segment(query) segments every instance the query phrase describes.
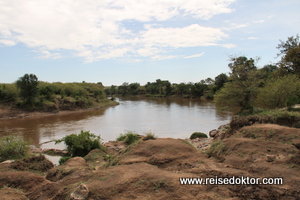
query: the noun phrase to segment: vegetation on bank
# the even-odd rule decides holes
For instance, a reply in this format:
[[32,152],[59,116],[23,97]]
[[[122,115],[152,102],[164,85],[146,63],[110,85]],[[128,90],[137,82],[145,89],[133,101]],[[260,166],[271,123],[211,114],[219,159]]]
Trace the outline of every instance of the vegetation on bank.
[[190,137],[190,139],[203,138],[207,138],[208,137],[205,133],[199,132],[194,132]]
[[25,142],[21,139],[17,137],[11,136],[6,136],[1,138],[0,139],[0,147],[1,145],[0,152],[0,162],[10,159],[19,159],[28,155],[29,149],[28,143]]
[[281,41],[277,48],[281,51],[277,56],[282,56],[280,62],[273,65],[267,65],[260,69],[257,68],[255,59],[245,57],[231,58],[231,63],[229,63],[230,72],[229,81],[225,83],[223,88],[215,94],[214,98],[216,105],[224,107],[230,107],[239,106],[241,109],[240,113],[245,112],[252,114],[254,111],[254,107],[273,109],[287,107],[291,109],[293,105],[300,103],[300,55],[300,45],[299,34],[295,37],[289,37],[286,42]]
[[230,57],[230,62],[228,66],[230,70],[229,75],[222,73],[217,76],[213,79],[209,78],[200,81],[196,83],[171,83],[167,80],[158,79],[154,82],[149,82],[143,86],[138,83],[128,83],[126,82],[119,86],[112,85],[104,90],[107,95],[143,95],[149,97],[156,97],[177,96],[186,98],[195,97],[200,97],[214,100],[217,106],[227,108],[240,107],[240,113],[246,112],[251,114],[255,107],[266,109],[273,109],[287,107],[290,109],[296,104],[300,104],[300,44],[299,35],[288,37],[287,41],[283,41],[276,47],[280,50],[277,56],[281,56],[280,62],[266,65],[261,68],[257,67],[258,58],[255,59],[244,56],[236,57]]
[[88,83],[84,82],[80,83],[65,83],[57,82],[51,83],[39,81],[36,75],[32,74],[25,74],[24,76],[19,78],[15,83],[9,84],[0,84],[0,103],[4,103],[20,108],[31,110],[41,110],[45,111],[66,110],[73,110],[79,108],[87,108],[104,104],[108,101],[104,92],[104,88],[102,83]]
[[68,135],[59,140],[56,140],[55,143],[56,144],[63,142],[64,142],[67,148],[67,151],[70,156],[66,157],[62,157],[58,163],[62,164],[72,157],[74,157],[78,156],[83,157],[87,155],[91,150],[95,149],[99,149],[103,151],[106,149],[103,145],[102,139],[101,137],[94,134],[89,131],[85,131],[81,130],[82,131],[78,134],[74,134]]

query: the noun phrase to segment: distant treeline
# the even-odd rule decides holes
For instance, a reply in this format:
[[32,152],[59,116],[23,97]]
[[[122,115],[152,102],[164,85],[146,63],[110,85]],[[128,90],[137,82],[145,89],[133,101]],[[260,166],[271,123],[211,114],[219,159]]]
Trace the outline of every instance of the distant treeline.
[[203,96],[208,99],[212,99],[215,93],[222,88],[224,84],[228,81],[228,76],[223,73],[214,78],[208,78],[199,82],[195,83],[190,82],[188,83],[171,83],[167,80],[158,79],[154,82],[148,82],[146,85],[142,86],[138,83],[130,83],[130,84],[126,82],[119,86],[113,85],[105,88],[105,93],[110,96],[117,95],[142,95],[154,97],[158,97],[175,96],[180,97],[189,98],[193,97],[194,98]]
[[80,83],[65,83],[57,82],[51,83],[39,81],[35,74],[25,74],[24,76],[19,78],[15,83],[9,84],[0,84],[0,102],[12,104],[18,107],[24,108],[37,109],[42,109],[47,111],[60,109],[65,110],[71,110],[77,108],[87,108],[106,99],[106,97],[102,83],[88,83],[84,82]]
[[290,109],[296,104],[300,104],[300,41],[298,33],[295,37],[288,37],[287,41],[281,41],[277,48],[280,52],[276,55],[282,59],[277,63],[273,64],[268,64],[259,69],[256,65],[259,59],[248,58],[244,56],[236,57],[230,57],[230,62],[228,66],[230,70],[229,75],[222,73],[217,76],[213,79],[209,78],[196,83],[171,83],[167,80],[163,80],[157,79],[156,82],[149,82],[143,86],[138,83],[124,83],[119,86],[112,86],[105,89],[106,95],[141,95],[157,97],[176,96],[184,97],[188,98],[193,97],[203,97],[209,99],[214,99],[217,106],[230,108],[235,107],[241,107],[241,113],[245,111],[251,113],[255,110],[264,109],[273,109],[287,107]]

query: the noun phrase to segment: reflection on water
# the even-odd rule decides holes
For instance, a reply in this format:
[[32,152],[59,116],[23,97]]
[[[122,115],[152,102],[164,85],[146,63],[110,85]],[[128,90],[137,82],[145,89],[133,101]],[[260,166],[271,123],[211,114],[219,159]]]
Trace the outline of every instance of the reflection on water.
[[[0,136],[12,135],[24,137],[23,138],[39,148],[39,144],[54,139],[59,139],[67,135],[74,133],[78,133],[82,130],[89,130],[93,133],[101,136],[105,141],[114,140],[118,135],[126,130],[134,131],[140,134],[149,131],[153,132],[159,137],[163,137],[184,138],[189,137],[191,133],[198,131],[203,132],[208,134],[210,130],[214,129],[223,124],[228,123],[233,113],[217,110],[211,101],[205,101],[197,99],[167,98],[139,98],[123,98],[117,99],[121,105],[105,109],[61,115],[57,115],[23,119],[18,119],[0,120]],[[63,148],[63,145],[56,145],[52,142],[40,146],[43,148]]]

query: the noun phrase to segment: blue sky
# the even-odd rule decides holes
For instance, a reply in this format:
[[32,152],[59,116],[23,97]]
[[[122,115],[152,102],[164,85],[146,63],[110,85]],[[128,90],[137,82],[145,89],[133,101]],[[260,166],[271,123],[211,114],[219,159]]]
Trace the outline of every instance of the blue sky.
[[277,62],[277,46],[281,40],[285,41],[287,37],[294,36],[300,32],[300,0],[294,0],[166,0],[71,0],[10,0],[0,0],[0,83],[11,83],[15,81],[26,73],[35,73],[40,80],[50,82],[102,82],[105,86],[120,85],[124,82],[138,82],[142,85],[157,79],[168,80],[173,83],[190,82],[198,82],[209,77],[213,78],[221,73],[228,73],[229,56],[246,56],[250,58],[260,57],[257,67]]

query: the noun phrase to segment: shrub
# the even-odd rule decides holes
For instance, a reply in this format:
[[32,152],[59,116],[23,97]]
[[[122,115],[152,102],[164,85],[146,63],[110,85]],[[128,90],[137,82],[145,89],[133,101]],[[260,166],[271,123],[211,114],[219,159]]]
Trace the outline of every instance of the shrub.
[[59,165],[61,165],[65,163],[65,162],[71,158],[73,157],[61,157],[59,161]]
[[150,132],[148,133],[146,133],[145,137],[143,139],[144,141],[148,140],[152,140],[151,139],[153,140],[157,138],[156,137],[154,133]]
[[0,101],[8,102],[12,102],[16,100],[18,95],[17,89],[15,84],[1,84],[0,87]]
[[73,134],[66,136],[60,140],[56,140],[55,143],[59,143],[63,142],[66,144],[68,153],[73,157],[77,156],[81,156],[82,157],[88,154],[91,150],[96,149],[103,149],[104,151],[104,147],[102,144],[101,137],[93,134],[88,131],[85,131],[81,130],[80,134]]
[[120,134],[120,136],[115,140],[119,141],[123,141],[127,144],[129,145],[133,143],[138,140],[139,140],[139,135],[133,132],[129,131],[128,132],[124,134]]
[[256,101],[257,105],[263,108],[274,109],[274,108],[291,107],[299,102],[299,96],[300,86],[299,77],[295,75],[287,75],[287,76],[271,79],[267,81],[265,87],[261,88]]
[[190,137],[190,139],[201,138],[207,138],[208,137],[205,133],[199,132],[194,132]]
[[22,139],[11,136],[8,136],[0,138],[0,147],[1,145],[0,152],[0,160],[13,159],[18,159],[24,157],[28,154],[29,147],[27,143],[22,140]]

